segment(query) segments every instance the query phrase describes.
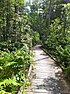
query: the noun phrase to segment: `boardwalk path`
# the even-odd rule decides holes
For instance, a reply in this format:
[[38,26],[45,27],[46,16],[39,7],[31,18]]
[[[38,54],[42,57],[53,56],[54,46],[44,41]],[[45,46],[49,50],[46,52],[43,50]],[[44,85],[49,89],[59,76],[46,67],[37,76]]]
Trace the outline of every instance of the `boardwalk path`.
[[35,61],[34,70],[33,71],[35,75],[34,76],[33,81],[32,79],[32,84],[30,88],[27,93],[28,94],[70,94],[70,92],[69,87],[64,79],[62,74],[62,70],[56,66],[54,62],[49,56],[45,54],[45,52],[41,49],[40,48],[38,45],[37,48],[36,46],[34,50],[35,54]]

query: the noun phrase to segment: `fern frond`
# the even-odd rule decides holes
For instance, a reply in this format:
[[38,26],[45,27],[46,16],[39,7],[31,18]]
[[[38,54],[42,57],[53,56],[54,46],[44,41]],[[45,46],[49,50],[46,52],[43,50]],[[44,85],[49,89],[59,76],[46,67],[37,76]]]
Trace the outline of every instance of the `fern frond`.
[[17,62],[7,62],[7,64],[5,64],[5,67],[9,67],[15,64],[17,64]]
[[14,80],[9,78],[10,79],[6,79],[1,82],[0,81],[0,86],[5,85],[3,86],[7,85],[10,85],[11,84],[15,86],[21,85]]
[[3,70],[2,66],[0,66],[0,70]]

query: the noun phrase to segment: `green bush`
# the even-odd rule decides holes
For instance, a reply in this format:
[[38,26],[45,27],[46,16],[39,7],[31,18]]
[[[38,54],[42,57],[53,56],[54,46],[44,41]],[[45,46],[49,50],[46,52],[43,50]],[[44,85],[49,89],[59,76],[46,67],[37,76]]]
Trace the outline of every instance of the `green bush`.
[[32,52],[30,51],[28,46],[27,45],[26,43],[21,49],[15,49],[15,51],[10,52],[0,51],[0,72],[1,70],[0,75],[0,91],[4,90],[6,92],[13,92],[17,91],[20,86],[21,86],[25,87],[27,82],[27,77],[28,69],[31,63],[32,59]]
[[57,62],[55,63],[57,63],[65,69],[65,75],[68,76],[69,79],[70,72],[69,74],[70,70],[70,66],[69,68],[70,62],[70,40],[69,35],[70,37],[70,33],[67,28],[64,32],[63,28],[63,24],[62,26],[63,22],[62,23],[61,25],[60,23],[60,19],[58,18],[56,19],[54,19],[53,23],[51,23],[50,27],[50,31],[48,37],[44,40],[46,41],[43,41],[44,46],[45,44],[45,49],[55,58]]
[[32,41],[33,45],[39,44],[40,42],[40,37],[38,32],[34,32],[32,37]]

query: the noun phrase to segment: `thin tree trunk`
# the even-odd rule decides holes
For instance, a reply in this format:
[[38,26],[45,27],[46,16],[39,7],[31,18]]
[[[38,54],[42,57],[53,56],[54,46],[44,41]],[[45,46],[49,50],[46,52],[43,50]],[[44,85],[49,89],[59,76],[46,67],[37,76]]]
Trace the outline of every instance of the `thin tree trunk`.
[[10,38],[9,37],[10,27],[10,4],[7,0],[7,10],[6,23],[6,39]]
[[50,0],[49,9],[49,26],[51,22],[51,8],[52,0]]

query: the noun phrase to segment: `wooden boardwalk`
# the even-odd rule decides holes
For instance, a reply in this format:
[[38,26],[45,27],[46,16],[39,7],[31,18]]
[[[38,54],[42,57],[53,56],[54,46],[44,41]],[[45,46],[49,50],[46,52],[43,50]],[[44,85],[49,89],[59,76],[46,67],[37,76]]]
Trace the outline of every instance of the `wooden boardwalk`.
[[42,49],[41,50],[39,46],[36,46],[34,49],[35,54],[35,58],[33,59],[35,59],[34,70],[33,69],[34,76],[32,80],[32,84],[27,91],[26,94],[70,94],[70,90],[69,86],[66,81],[65,81],[63,76],[62,71],[59,67],[57,67],[53,60],[47,55],[46,54]]

